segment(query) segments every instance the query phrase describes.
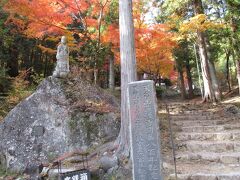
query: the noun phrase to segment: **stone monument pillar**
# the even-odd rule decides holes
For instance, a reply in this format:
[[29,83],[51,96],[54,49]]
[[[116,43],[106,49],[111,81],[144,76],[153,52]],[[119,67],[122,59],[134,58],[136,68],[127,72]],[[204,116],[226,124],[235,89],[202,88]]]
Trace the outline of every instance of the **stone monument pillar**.
[[159,129],[156,100],[155,90],[153,81],[146,80],[142,81],[133,82],[128,84],[128,103],[130,114],[130,134],[131,152],[131,156],[133,164],[133,180],[163,180],[161,172],[161,161],[160,150]]
[[67,38],[64,36],[62,36],[60,45],[58,46],[57,50],[57,54],[56,56],[57,60],[57,64],[53,73],[53,77],[62,78],[66,77],[70,71],[69,68],[69,47],[67,45]]

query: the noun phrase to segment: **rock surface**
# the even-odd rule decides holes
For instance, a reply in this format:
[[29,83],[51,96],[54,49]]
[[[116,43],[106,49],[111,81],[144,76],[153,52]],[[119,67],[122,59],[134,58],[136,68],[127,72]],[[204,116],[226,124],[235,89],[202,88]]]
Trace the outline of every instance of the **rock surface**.
[[227,105],[225,109],[224,109],[226,114],[231,115],[233,115],[240,114],[240,111],[238,107],[234,105]]
[[106,171],[110,169],[118,166],[118,158],[115,156],[108,156],[107,155],[103,156],[100,160],[100,168],[101,168]]
[[119,105],[115,98],[102,90],[79,78],[70,77],[67,79],[60,79],[49,77],[41,83],[36,92],[16,106],[7,116],[4,121],[0,125],[0,166],[6,166],[13,171],[23,172],[37,164],[50,162],[64,153],[85,148],[89,148],[96,146],[114,139],[118,134],[120,126],[119,109]]

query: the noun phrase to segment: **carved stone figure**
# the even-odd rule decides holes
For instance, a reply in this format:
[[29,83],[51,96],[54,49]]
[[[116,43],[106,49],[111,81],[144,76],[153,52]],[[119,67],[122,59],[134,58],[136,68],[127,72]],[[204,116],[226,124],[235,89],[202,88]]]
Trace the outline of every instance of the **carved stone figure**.
[[56,56],[57,60],[57,64],[54,72],[53,73],[53,77],[62,78],[66,77],[70,71],[69,68],[69,47],[67,45],[67,38],[64,36],[62,36],[60,45],[58,46],[57,50],[57,54]]

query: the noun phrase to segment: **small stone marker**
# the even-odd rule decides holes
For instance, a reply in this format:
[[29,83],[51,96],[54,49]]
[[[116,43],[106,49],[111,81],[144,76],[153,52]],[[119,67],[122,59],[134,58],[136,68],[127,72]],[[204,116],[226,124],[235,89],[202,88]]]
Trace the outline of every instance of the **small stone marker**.
[[130,114],[130,130],[131,152],[131,156],[133,164],[133,180],[162,180],[161,172],[160,167],[161,167],[159,137],[159,130],[157,114],[156,95],[153,81],[145,80],[146,81],[141,81],[129,83],[129,91],[128,95]]
[[61,176],[60,180],[90,180],[90,172],[87,170],[81,170],[79,171],[69,172],[61,174],[60,178]]
[[32,130],[32,135],[36,137],[39,137],[44,135],[45,130],[43,126],[34,126]]

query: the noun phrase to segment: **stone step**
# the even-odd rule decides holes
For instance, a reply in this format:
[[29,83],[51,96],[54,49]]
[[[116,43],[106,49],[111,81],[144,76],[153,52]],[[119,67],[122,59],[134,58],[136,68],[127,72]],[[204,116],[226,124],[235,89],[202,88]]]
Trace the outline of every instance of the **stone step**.
[[[227,124],[225,125],[206,126],[202,126],[182,127],[180,128],[181,130],[181,132],[219,132],[229,130],[240,129],[240,124],[230,125],[232,124]],[[179,127],[177,128],[179,129]]]
[[218,153],[202,152],[198,152],[194,153],[186,151],[187,152],[181,152],[176,155],[176,158],[178,162],[181,161],[193,161],[200,162],[198,161],[205,162],[206,162],[206,164],[210,162],[215,162],[225,164],[236,164],[240,163],[240,152],[234,152],[230,153],[228,152]]
[[[223,119],[223,118],[224,117],[214,116],[194,116],[196,115],[192,116],[192,115],[190,116],[170,116],[172,121],[185,121],[200,120],[214,120]],[[226,120],[229,118],[225,118],[224,120]]]
[[[178,180],[240,180],[240,173],[236,173],[220,174],[208,174],[202,173],[199,173],[195,174],[180,174],[177,176]],[[167,180],[175,180],[175,174],[171,174],[170,177],[164,178]]]
[[[229,164],[230,165],[224,164],[211,162],[206,164],[207,163],[198,163],[192,162],[194,163],[177,163],[177,175],[179,180],[236,180],[234,179],[239,180],[240,178],[240,165],[236,164],[235,165]],[[167,178],[164,179],[174,179],[175,175],[176,174],[172,174]],[[171,172],[173,172],[172,169]]]
[[239,124],[236,124],[240,122],[240,120],[227,120],[229,121],[223,120],[203,120],[205,121],[201,120],[203,121],[199,120],[195,120],[197,121],[191,120],[193,121],[176,121],[172,123],[173,125],[187,127],[192,126],[190,127],[195,126],[204,126],[217,125],[232,124],[233,124],[233,123],[238,125]]
[[186,151],[197,152],[201,151],[210,152],[214,152],[218,153],[225,152],[236,152],[240,151],[240,142],[228,141],[194,141],[190,140],[192,141],[182,142],[177,143],[176,147],[177,147],[179,151],[185,150]]
[[196,133],[192,132],[188,133],[182,132],[176,134],[176,140],[184,141],[193,140],[213,140],[218,141],[223,140],[221,141],[228,140],[240,140],[240,129],[239,131],[235,130],[236,131],[219,132],[214,132],[216,133],[210,132],[211,133],[207,132],[208,133],[204,132]]
[[[195,106],[191,104],[187,105],[179,105],[175,106],[174,104],[170,107],[175,111],[170,111],[170,116],[173,126],[173,130],[175,138],[177,166],[178,180],[240,180],[240,117],[232,115],[227,116],[224,112],[218,112],[211,106]],[[171,161],[169,168],[163,170],[167,174],[174,172],[173,164]],[[175,179],[175,175],[173,174],[163,179]]]
[[[217,114],[217,112],[205,110],[182,110],[184,111],[180,111],[179,114],[186,115],[208,115]],[[169,112],[172,114],[177,114],[175,112],[173,113]]]
[[215,113],[211,113],[207,112],[199,113],[193,112],[195,113],[188,113],[178,112],[174,113],[176,112],[172,113],[170,111],[170,116],[174,116],[185,117],[183,116],[188,117],[192,116],[190,117],[197,116],[219,116],[219,114]]
[[172,110],[174,111],[169,110],[170,115],[174,115],[178,116],[176,115],[183,116],[204,116],[219,115],[217,116],[224,114],[219,112],[205,111],[198,111],[186,112],[183,110]]

